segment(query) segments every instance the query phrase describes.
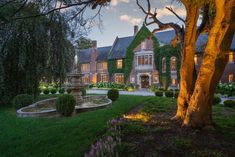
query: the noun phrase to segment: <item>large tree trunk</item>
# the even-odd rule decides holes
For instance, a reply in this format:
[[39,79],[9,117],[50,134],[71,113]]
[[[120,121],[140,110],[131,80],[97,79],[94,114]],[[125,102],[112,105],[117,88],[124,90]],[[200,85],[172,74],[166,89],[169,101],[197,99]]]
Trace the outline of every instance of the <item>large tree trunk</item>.
[[194,127],[202,127],[206,125],[212,125],[212,109],[211,100],[210,96],[215,93],[211,93],[211,83],[213,83],[213,77],[215,70],[215,62],[219,51],[220,53],[220,46],[228,29],[230,21],[231,15],[231,11],[234,5],[235,0],[227,0],[223,1],[219,0],[215,0],[216,8],[216,16],[211,30],[209,34],[208,41],[203,58],[202,64],[200,68],[194,91],[192,97],[191,97],[189,106],[187,110],[186,116],[184,120],[184,125],[188,125]]
[[194,60],[195,50],[195,45],[197,38],[197,20],[199,16],[199,6],[194,4],[193,6],[192,4],[187,7],[186,28],[185,27],[184,43],[182,53],[181,65],[180,72],[180,90],[177,102],[178,107],[177,108],[177,112],[175,116],[171,119],[182,120],[183,120],[185,116],[188,106],[189,102],[194,86],[193,79],[194,81],[195,77],[194,73],[196,69],[195,68]]

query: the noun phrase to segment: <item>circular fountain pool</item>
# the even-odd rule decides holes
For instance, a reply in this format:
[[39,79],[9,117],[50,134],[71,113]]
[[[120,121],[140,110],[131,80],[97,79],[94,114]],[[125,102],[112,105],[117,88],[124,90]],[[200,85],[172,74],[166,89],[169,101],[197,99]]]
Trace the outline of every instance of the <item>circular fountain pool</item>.
[[[17,110],[17,115],[20,117],[43,117],[54,116],[58,115],[56,111],[56,98],[52,98],[40,101],[26,107],[20,108],[22,109]],[[75,109],[76,113],[93,110],[106,107],[112,104],[112,101],[105,96],[95,95],[97,96],[85,96],[75,107]]]

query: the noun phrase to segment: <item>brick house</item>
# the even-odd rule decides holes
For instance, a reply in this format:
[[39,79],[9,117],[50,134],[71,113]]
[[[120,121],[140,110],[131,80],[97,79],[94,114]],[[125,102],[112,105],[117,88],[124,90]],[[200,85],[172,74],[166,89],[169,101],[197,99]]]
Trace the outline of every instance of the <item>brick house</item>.
[[[81,68],[81,71],[84,75],[82,79],[84,84],[94,84],[98,82],[114,82],[122,84],[125,82],[124,76],[126,55],[128,47],[134,42],[135,36],[142,32],[144,26],[146,30],[147,29],[144,25],[139,31],[138,26],[134,26],[134,36],[122,37],[123,38],[116,37],[116,38],[112,46],[102,47],[97,48],[97,42],[93,40],[92,48],[83,50],[79,50],[77,53],[78,57],[78,61]],[[180,65],[178,57],[173,55],[169,58],[163,57],[158,59],[159,62],[156,63],[154,59],[155,57],[154,55],[161,52],[157,52],[154,49],[154,42],[151,37],[150,39],[147,35],[144,40],[140,44],[136,46],[132,53],[134,53],[133,56],[132,68],[127,82],[134,84],[141,88],[147,88],[153,84],[158,84],[163,86],[164,82],[163,83],[162,78],[168,68],[170,71],[170,77],[169,86],[174,87],[178,87],[179,77],[179,73],[178,68]],[[235,36],[231,47],[231,51],[228,55],[229,57],[229,61],[226,67],[224,74],[221,79],[221,83],[230,82],[235,82]],[[196,45],[196,49],[195,62],[198,70],[200,65],[204,49],[208,38],[207,34],[201,34],[198,38]],[[156,33],[155,36],[160,47],[166,45],[170,45],[171,41],[175,36],[174,30],[167,30],[165,31]],[[166,64],[168,62],[171,64]]]

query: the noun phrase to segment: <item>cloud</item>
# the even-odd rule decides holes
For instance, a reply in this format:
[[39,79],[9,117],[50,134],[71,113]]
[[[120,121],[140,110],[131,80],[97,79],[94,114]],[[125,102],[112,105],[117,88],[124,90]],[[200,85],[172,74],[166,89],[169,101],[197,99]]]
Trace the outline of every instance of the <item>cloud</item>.
[[[157,13],[157,17],[160,18],[161,18],[165,16],[176,16],[172,14],[174,13],[172,13],[167,9],[165,8],[167,7],[171,8],[170,7],[181,17],[185,17],[186,15],[186,11],[182,8],[178,8],[173,5],[169,6],[171,5],[168,5],[163,8],[159,9],[156,10]],[[155,9],[151,9],[153,13],[155,10]]]
[[127,0],[111,0],[111,6],[116,6],[120,3],[129,3],[131,1]]
[[127,15],[122,15],[119,17],[121,21],[125,21],[131,23],[133,25],[137,25],[141,23],[142,19],[141,18],[137,18]]

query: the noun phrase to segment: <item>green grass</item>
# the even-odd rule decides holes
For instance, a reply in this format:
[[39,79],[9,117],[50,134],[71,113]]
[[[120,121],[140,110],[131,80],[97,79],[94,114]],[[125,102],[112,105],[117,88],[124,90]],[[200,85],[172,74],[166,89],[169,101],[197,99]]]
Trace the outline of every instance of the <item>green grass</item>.
[[[106,128],[107,121],[111,119],[119,116],[123,114],[129,110],[133,107],[141,103],[150,97],[132,96],[120,96],[119,100],[115,102],[114,101],[113,105],[107,108],[89,112],[82,113],[72,117],[64,118],[18,118],[15,113],[14,109],[4,108],[0,108],[0,157],[24,157],[28,156],[33,157],[75,157],[83,156],[84,152],[88,150],[91,144],[94,142],[105,132]],[[38,99],[43,99],[46,97],[42,97]]]

